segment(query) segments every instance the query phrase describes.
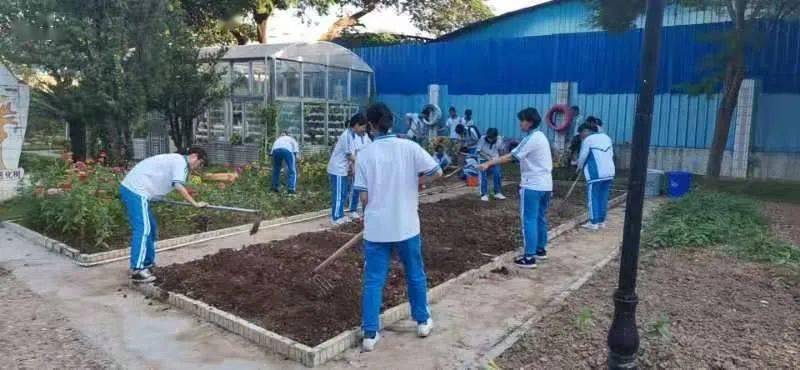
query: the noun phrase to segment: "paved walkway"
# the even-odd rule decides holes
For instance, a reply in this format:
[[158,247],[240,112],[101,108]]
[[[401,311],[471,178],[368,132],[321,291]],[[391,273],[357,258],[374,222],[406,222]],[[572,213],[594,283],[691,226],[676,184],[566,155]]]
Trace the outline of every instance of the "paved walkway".
[[[67,259],[21,240],[7,230],[0,227],[0,267],[10,271],[16,280],[64,316],[61,325],[77,330],[87,343],[105,354],[120,366],[133,369],[174,368],[221,369],[303,369],[301,365],[271,354],[243,339],[159,302],[152,302],[127,287],[126,264],[119,262],[87,269],[79,267]],[[403,322],[388,328],[376,352],[364,354],[352,349],[340,359],[327,364],[324,368],[405,368],[409,369],[456,368],[468,366],[498,343],[513,329],[537,313],[550,301],[572,285],[601,261],[607,260],[620,244],[623,212],[619,207],[610,212],[609,229],[596,233],[574,231],[552,242],[551,260],[534,271],[519,271],[511,267],[509,275],[492,274],[472,285],[457,287],[446,297],[431,308],[438,326],[433,335],[425,339],[414,338],[411,322]],[[246,244],[284,238],[302,232],[324,229],[328,221],[324,219],[259,232],[255,237],[243,235],[159,254],[159,263],[166,264],[188,261],[223,248],[237,248]]]

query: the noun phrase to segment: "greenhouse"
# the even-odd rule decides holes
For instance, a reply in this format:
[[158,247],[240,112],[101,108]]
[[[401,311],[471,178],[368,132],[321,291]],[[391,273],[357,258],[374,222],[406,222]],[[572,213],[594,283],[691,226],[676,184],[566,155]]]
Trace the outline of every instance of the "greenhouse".
[[[198,143],[206,146],[214,163],[237,163],[254,160],[265,138],[274,137],[277,131],[287,131],[300,142],[305,153],[325,151],[345,128],[347,119],[369,102],[374,90],[372,69],[358,56],[346,48],[327,42],[267,44],[236,46],[226,50],[216,68],[225,71],[226,80],[230,85],[230,96],[207,112],[195,123],[195,137]],[[203,52],[210,55],[221,50],[207,47]]]

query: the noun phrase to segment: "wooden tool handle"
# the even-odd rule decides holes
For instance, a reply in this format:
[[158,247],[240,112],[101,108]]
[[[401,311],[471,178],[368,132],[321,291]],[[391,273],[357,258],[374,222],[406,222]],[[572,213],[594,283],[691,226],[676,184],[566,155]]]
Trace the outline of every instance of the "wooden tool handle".
[[315,273],[328,265],[332,262],[342,254],[348,249],[352,247],[362,240],[363,236],[363,230],[353,237],[330,256],[314,269],[312,272]]

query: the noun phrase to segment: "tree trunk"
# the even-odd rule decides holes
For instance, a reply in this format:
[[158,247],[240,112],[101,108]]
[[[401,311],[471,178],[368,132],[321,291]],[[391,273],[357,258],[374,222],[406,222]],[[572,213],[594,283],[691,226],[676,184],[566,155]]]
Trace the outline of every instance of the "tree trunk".
[[267,44],[267,35],[268,19],[271,14],[270,12],[263,13],[259,13],[256,11],[254,11],[254,19],[256,23],[257,27],[258,42],[262,44]]
[[69,133],[70,147],[73,154],[73,160],[77,161],[86,159],[86,132],[85,123],[78,121],[69,121]]
[[377,5],[371,5],[351,15],[344,16],[336,21],[320,38],[320,41],[331,41],[341,36],[345,30],[358,24],[360,19],[375,9]]
[[726,70],[723,85],[722,99],[718,108],[715,124],[713,139],[709,153],[706,175],[717,180],[720,176],[722,163],[725,148],[727,143],[733,115],[737,106],[739,93],[745,74],[744,55],[738,51],[729,61]]
[[181,134],[177,116],[169,118],[170,129],[169,134],[179,152],[183,152],[184,148],[183,138],[182,133]]
[[193,144],[193,129],[192,120],[182,120],[183,128],[182,126],[183,142],[184,146],[181,150],[187,151]]

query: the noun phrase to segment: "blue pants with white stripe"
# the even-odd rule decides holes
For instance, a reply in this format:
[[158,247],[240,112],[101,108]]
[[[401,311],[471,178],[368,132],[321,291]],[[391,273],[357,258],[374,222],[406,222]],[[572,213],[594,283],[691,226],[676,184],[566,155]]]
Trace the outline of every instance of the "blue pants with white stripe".
[[332,194],[331,217],[332,221],[338,220],[345,216],[345,209],[348,205],[348,201],[350,181],[348,176],[340,176],[329,174]]
[[612,180],[604,180],[592,182],[587,185],[587,203],[591,224],[597,224],[602,223],[606,221],[610,191]]
[[360,196],[360,191],[353,188],[352,189],[352,184],[350,184],[351,192],[349,206],[349,212],[353,213],[354,212],[358,212],[359,208]]
[[362,329],[366,332],[376,332],[381,329],[379,316],[383,298],[383,290],[391,263],[392,249],[396,251],[403,265],[412,317],[418,323],[426,322],[430,317],[427,299],[427,279],[424,267],[424,262],[421,250],[421,239],[419,234],[409,239],[397,242],[380,243],[365,241],[364,250],[365,259],[362,298]]
[[488,178],[489,173],[491,173],[493,178],[493,182],[494,194],[502,194],[502,175],[501,166],[496,165],[490,167],[485,171],[481,171],[479,176],[480,190],[480,195],[483,196],[488,194],[488,189],[489,185]]
[[124,186],[120,186],[120,197],[126,209],[129,223],[132,230],[132,235],[130,257],[130,268],[134,271],[143,269],[148,266],[152,265],[155,261],[155,243],[157,239],[157,227],[156,220],[147,199]]
[[294,193],[296,189],[297,174],[296,167],[296,161],[294,153],[286,149],[276,149],[271,153],[273,166],[272,181],[272,189],[278,191],[280,187],[280,176],[284,161],[287,167],[288,189],[290,193]]
[[548,230],[547,213],[551,196],[551,192],[547,191],[539,191],[520,188],[520,214],[522,226],[522,237],[524,245],[524,253],[526,257],[535,256],[536,252],[540,250],[545,251],[547,243],[547,234]]

